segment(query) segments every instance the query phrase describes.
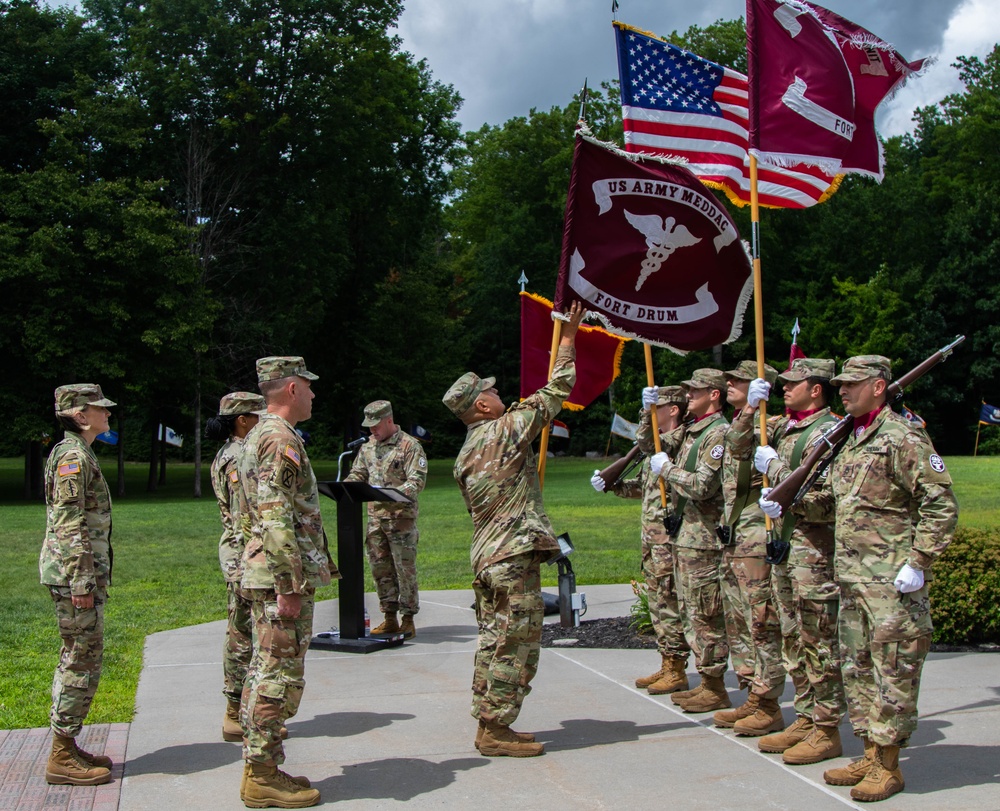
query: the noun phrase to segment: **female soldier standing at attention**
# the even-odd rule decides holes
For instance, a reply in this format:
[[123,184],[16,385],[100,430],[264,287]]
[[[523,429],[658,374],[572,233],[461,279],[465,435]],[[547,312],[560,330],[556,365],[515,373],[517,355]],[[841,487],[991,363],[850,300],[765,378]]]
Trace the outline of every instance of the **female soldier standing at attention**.
[[110,402],[96,384],[73,384],[55,389],[55,414],[66,434],[53,448],[46,462],[44,477],[47,512],[46,531],[39,562],[41,584],[47,586],[54,603],[62,644],[53,682],[50,721],[53,738],[45,776],[50,785],[96,785],[110,782],[112,761],[103,755],[92,755],[78,748],[75,740],[88,713],[101,676],[103,652],[104,607],[111,578],[111,502],[109,490],[91,445],[96,437],[109,429]]

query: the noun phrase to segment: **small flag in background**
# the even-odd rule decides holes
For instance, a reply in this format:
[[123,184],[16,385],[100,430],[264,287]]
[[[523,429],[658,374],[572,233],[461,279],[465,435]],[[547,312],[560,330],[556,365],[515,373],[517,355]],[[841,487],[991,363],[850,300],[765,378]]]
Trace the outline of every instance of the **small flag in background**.
[[183,436],[178,434],[171,428],[160,424],[159,428],[158,439],[166,442],[166,444],[176,447],[182,447],[183,443]]
[[638,428],[638,424],[630,422],[616,413],[613,419],[611,429],[611,433],[617,435],[635,442]]
[[431,440],[431,432],[430,432],[422,426],[414,424],[411,429],[411,435],[423,443],[430,442]]
[[114,446],[118,444],[118,440],[119,438],[117,432],[110,430],[101,434],[100,434],[95,437],[96,440],[106,444]]
[[551,425],[550,436],[568,439],[570,434],[568,427],[563,421],[553,419]]
[[981,407],[979,420],[980,424],[991,425],[1000,425],[1000,408],[988,404],[983,402]]
[[926,428],[926,421],[921,416],[907,408],[904,404],[900,410],[900,415],[914,425],[921,428]]

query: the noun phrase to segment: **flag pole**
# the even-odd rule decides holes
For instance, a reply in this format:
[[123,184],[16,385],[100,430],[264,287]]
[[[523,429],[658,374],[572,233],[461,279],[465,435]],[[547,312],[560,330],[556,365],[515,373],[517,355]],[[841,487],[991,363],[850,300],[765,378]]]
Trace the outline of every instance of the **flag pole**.
[[976,459],[978,448],[978,443],[980,438],[980,434],[982,422],[983,421],[979,420],[977,426],[977,432],[974,449],[974,453],[973,455]]
[[[539,483],[540,489],[544,487],[544,483],[549,435],[551,422],[549,420],[544,427],[541,434],[538,465]],[[553,317],[553,332],[548,371],[546,381],[551,380],[554,370],[561,334],[562,320],[557,317]]]
[[[752,232],[752,257],[757,371],[759,379],[765,378],[765,371],[763,325],[762,285],[760,249],[760,216],[758,186],[758,167],[756,157],[750,154],[750,185]],[[767,427],[766,400],[762,400],[759,405],[760,435],[760,446],[768,446]],[[772,522],[769,516],[764,515],[767,532],[772,531]],[[770,486],[765,473],[763,481],[764,488]]]
[[[654,441],[654,448],[656,453],[661,452],[661,443],[656,405],[654,404],[650,409],[651,423]],[[651,347],[649,343],[644,343],[645,362],[647,377],[647,386],[651,387],[655,385]],[[662,478],[658,477],[658,481],[661,498],[661,505],[666,509],[667,503],[665,486]]]

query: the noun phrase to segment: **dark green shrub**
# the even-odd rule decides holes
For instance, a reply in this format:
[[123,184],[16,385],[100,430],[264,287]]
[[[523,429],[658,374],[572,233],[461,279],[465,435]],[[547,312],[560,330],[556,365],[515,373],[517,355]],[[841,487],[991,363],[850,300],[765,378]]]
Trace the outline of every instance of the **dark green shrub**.
[[961,644],[1000,643],[1000,531],[960,528],[951,543],[934,565],[930,591],[934,628],[933,641],[948,644]]
[[649,605],[647,588],[645,584],[632,579],[631,586],[637,600],[630,608],[631,621],[629,626],[639,635],[648,635],[654,632]]

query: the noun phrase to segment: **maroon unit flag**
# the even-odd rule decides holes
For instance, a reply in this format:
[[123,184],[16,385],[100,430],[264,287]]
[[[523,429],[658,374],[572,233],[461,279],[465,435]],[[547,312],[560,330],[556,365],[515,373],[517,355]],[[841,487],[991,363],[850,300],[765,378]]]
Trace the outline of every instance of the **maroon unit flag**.
[[722,204],[683,166],[668,164],[650,157],[627,155],[578,134],[576,144],[566,209],[562,253],[554,306],[562,312],[578,299],[615,334],[636,338],[682,353],[730,342],[739,336],[743,312],[752,293],[751,264],[735,225]]
[[[580,326],[576,340],[576,359],[577,381],[567,400],[562,405],[568,410],[582,410],[605,391],[620,373],[620,361],[625,340],[598,327]],[[520,394],[522,400],[547,384],[553,328],[552,321],[552,303],[543,297],[521,291],[521,355]]]
[[882,148],[874,127],[875,111],[881,102],[924,66],[925,60],[909,63],[887,43],[860,26],[824,8],[801,0],[747,0],[747,42],[749,66],[750,153],[763,160],[782,165],[809,163],[831,173],[858,173],[883,179]]

